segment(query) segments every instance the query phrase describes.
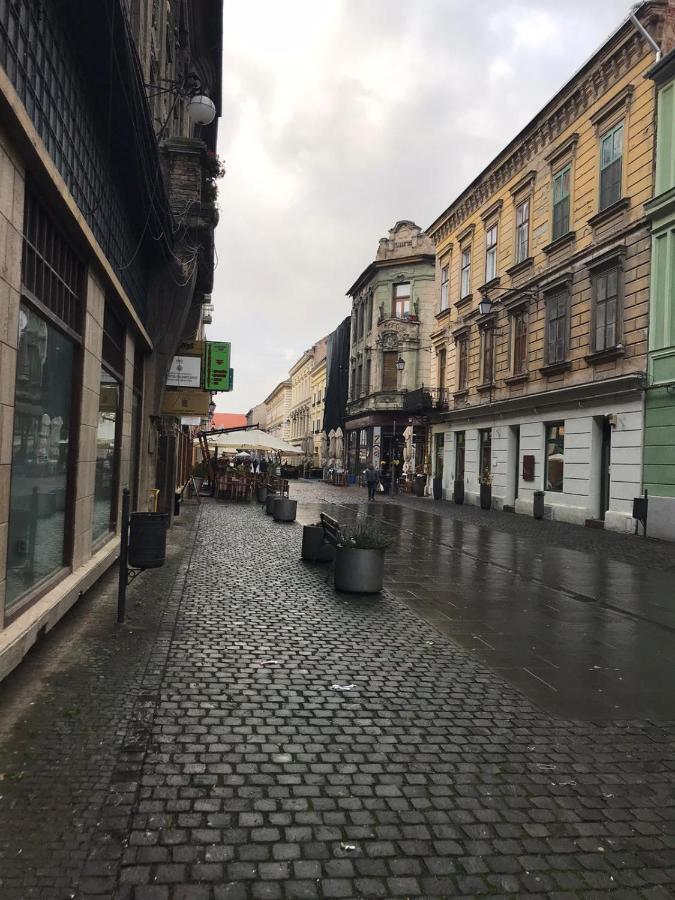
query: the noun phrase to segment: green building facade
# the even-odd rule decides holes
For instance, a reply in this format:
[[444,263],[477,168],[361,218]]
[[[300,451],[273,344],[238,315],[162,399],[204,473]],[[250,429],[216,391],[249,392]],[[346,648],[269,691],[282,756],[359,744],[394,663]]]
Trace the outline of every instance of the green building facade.
[[656,172],[654,197],[645,207],[651,220],[652,242],[652,265],[649,328],[648,388],[646,394],[643,485],[649,493],[648,529],[651,536],[675,540],[675,49],[652,68],[648,76],[655,80],[658,95],[656,151]]

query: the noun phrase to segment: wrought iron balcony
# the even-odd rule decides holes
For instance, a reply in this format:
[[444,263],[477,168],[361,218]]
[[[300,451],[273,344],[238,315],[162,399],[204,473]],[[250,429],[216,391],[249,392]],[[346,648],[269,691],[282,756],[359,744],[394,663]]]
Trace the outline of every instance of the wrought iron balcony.
[[403,409],[408,412],[415,412],[419,413],[423,412],[442,411],[448,410],[448,397],[446,389],[440,388],[428,388],[423,386],[422,388],[408,392],[403,395]]

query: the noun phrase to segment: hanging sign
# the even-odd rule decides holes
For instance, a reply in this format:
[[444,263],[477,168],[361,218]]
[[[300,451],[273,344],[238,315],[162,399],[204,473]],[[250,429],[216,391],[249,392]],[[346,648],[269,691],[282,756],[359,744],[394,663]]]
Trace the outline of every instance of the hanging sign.
[[206,342],[204,354],[204,377],[203,386],[205,390],[220,391],[230,391],[230,352],[231,346],[229,342]]
[[208,392],[192,389],[185,390],[168,390],[164,393],[161,410],[162,414],[178,416],[197,416],[204,417],[208,416],[209,405],[211,398]]
[[166,381],[166,385],[171,387],[188,388],[200,388],[202,377],[202,361],[200,356],[179,355],[174,357]]

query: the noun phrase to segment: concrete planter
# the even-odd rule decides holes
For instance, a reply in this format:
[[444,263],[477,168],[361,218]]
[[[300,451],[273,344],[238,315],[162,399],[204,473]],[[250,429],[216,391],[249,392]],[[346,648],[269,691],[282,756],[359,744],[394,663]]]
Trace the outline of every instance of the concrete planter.
[[266,485],[256,487],[256,501],[261,504],[266,503],[268,493],[268,489]]
[[312,562],[331,562],[335,557],[335,548],[330,544],[323,541],[323,528],[320,526],[303,526],[303,533],[301,559]]
[[484,510],[490,510],[492,502],[491,499],[491,485],[487,484],[481,483],[480,488],[480,507]]
[[384,550],[376,549],[364,549],[349,547],[347,548],[338,548],[336,552],[334,578],[335,589],[343,592],[364,594],[377,593],[382,590],[384,570]]
[[279,498],[277,494],[271,493],[268,492],[265,502],[265,511],[267,515],[272,515],[274,510],[274,505],[275,501]]
[[297,501],[282,497],[277,497],[273,504],[273,517],[275,521],[282,522],[292,522],[296,520],[297,506]]

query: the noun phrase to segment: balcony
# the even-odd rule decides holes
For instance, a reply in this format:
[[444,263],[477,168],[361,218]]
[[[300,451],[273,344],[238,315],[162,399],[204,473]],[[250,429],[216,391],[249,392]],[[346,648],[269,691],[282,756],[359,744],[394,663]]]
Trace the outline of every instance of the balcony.
[[447,390],[443,388],[428,388],[423,386],[422,388],[408,392],[403,395],[403,410],[412,413],[427,413],[435,411],[439,412],[448,410],[448,397]]

